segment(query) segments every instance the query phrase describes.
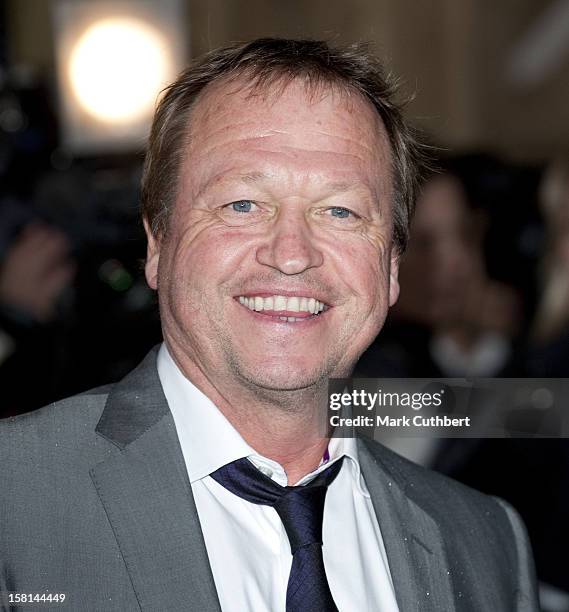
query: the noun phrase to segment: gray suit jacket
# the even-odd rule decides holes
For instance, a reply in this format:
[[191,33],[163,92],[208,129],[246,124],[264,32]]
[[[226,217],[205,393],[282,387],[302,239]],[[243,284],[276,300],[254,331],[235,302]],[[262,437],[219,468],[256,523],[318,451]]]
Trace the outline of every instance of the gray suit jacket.
[[[157,375],[155,348],[137,368],[115,386],[96,389],[28,414],[0,422],[0,591],[32,593],[66,593],[66,601],[53,607],[78,611],[181,611],[214,612],[220,609],[201,529],[174,423]],[[505,612],[538,610],[531,555],[524,529],[515,512],[505,504],[400,458],[375,442],[358,440],[361,466],[383,535],[400,611],[431,611]]]

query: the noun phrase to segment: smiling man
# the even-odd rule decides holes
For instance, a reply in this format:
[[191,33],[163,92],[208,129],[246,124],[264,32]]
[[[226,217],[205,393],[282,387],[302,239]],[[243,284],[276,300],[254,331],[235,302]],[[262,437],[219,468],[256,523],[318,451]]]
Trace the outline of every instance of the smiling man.
[[3,499],[0,505],[0,590],[11,593],[60,592],[72,610],[321,611],[537,611],[531,556],[523,527],[512,508],[403,460],[372,441],[322,437],[328,378],[349,376],[360,355],[375,338],[398,295],[398,261],[404,249],[420,170],[421,148],[403,122],[389,84],[377,62],[362,48],[334,49],[322,42],[264,39],[215,51],[190,66],[166,92],[155,115],[143,179],[143,216],[148,239],[146,277],[159,296],[164,341],[125,380],[2,424]]

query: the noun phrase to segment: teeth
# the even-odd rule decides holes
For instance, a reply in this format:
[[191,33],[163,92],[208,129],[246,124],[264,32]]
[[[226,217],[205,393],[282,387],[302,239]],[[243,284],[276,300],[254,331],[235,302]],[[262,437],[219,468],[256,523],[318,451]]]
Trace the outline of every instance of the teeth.
[[287,300],[287,310],[293,312],[298,312],[300,308],[300,301],[298,297],[292,297]]
[[279,311],[286,310],[286,306],[287,302],[286,298],[282,296],[275,296],[274,301],[274,309],[275,311]]
[[[271,311],[303,312],[308,312],[314,315],[319,313],[327,309],[325,304],[313,298],[296,296],[290,297],[277,295],[263,298],[259,296],[251,297],[239,296],[239,302],[251,310],[258,311],[266,310]],[[297,319],[294,317],[288,317],[291,319]]]

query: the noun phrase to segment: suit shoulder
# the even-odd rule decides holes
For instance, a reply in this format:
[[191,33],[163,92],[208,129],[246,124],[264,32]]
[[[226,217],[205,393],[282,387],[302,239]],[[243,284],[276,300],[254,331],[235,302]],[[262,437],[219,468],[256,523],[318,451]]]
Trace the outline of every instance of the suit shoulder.
[[113,385],[106,385],[55,402],[34,411],[0,420],[0,447],[5,450],[10,449],[10,454],[17,455],[18,448],[25,449],[31,446],[39,446],[51,443],[81,443],[86,435],[92,434],[104,408],[108,394]]

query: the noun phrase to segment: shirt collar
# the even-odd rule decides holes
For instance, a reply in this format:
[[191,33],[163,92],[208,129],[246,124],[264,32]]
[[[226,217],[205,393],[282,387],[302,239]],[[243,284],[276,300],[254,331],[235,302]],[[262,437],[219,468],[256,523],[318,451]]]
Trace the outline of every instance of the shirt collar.
[[[169,407],[174,419],[190,482],[193,483],[206,477],[214,471],[227,464],[240,458],[247,457],[263,472],[282,485],[286,485],[286,475],[281,465],[274,461],[257,453],[245,440],[209,398],[187,379],[178,367],[163,342],[158,354],[157,361],[158,373]],[[343,456],[347,456],[351,475],[357,488],[362,495],[370,497],[360,469],[356,440],[352,438],[332,438],[328,444],[329,460],[321,462],[317,469],[303,477],[297,484],[304,484]]]

